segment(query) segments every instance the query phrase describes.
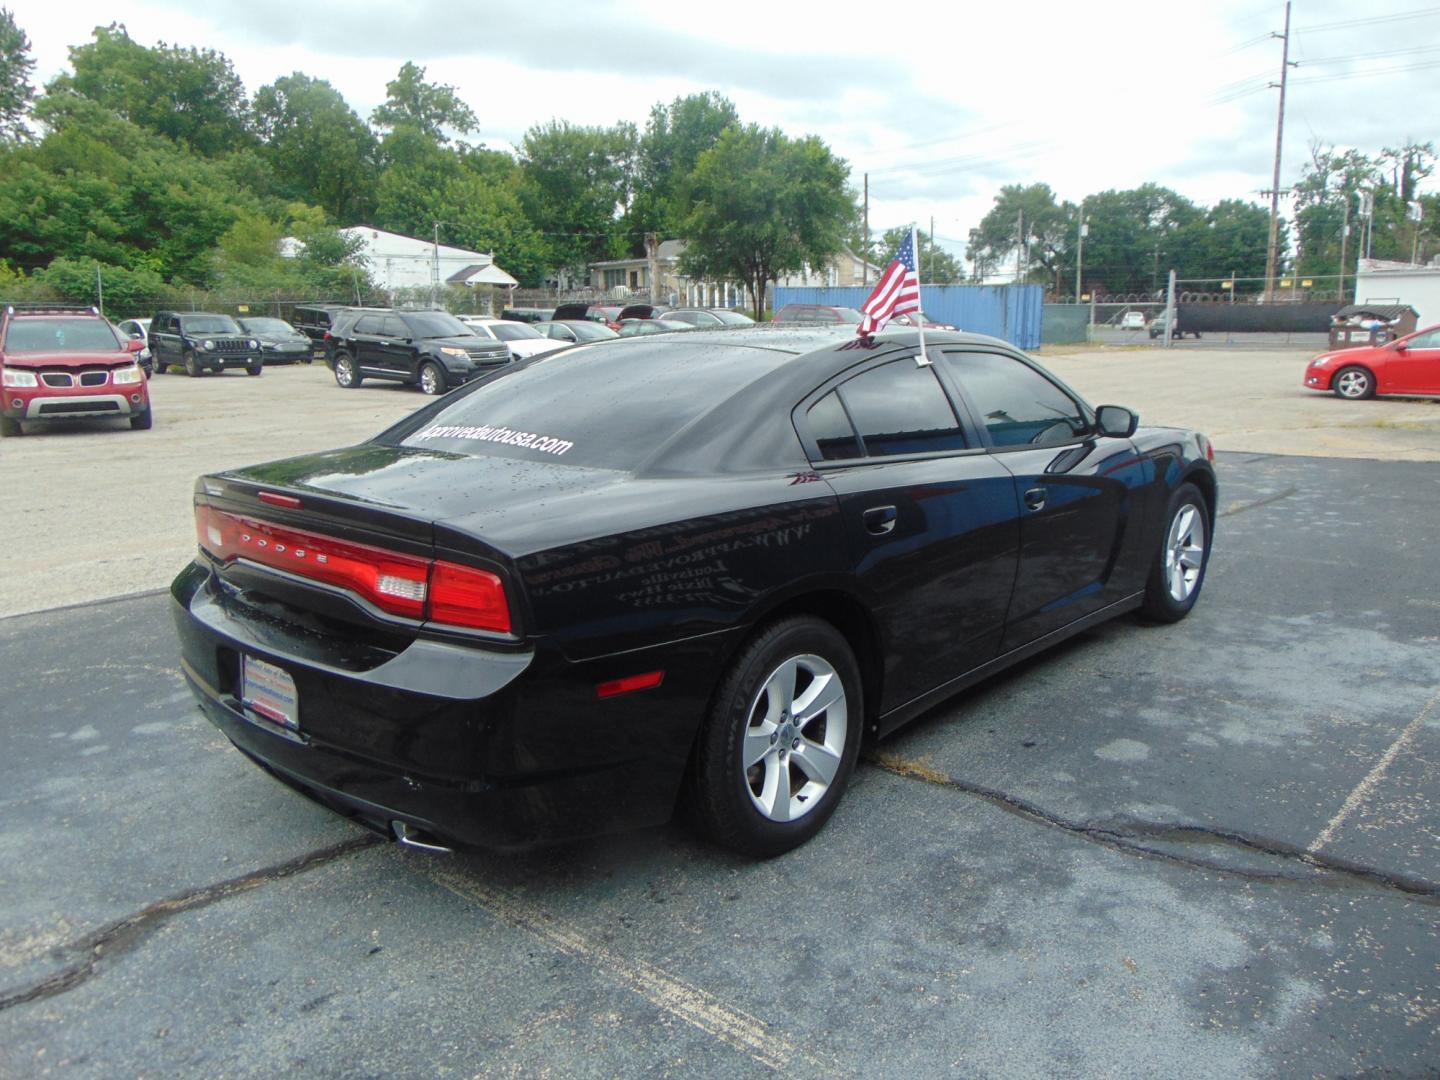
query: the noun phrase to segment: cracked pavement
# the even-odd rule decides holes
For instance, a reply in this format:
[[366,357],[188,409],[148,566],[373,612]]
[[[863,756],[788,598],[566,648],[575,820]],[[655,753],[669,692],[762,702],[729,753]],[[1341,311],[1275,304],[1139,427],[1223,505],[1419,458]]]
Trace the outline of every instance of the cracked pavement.
[[1440,478],[1431,464],[1221,454],[1222,509],[1206,592],[1191,618],[1171,628],[1112,622],[980,686],[870,750],[843,804],[818,841],[782,859],[753,864],[705,846],[678,825],[521,856],[424,856],[385,845],[264,777],[200,717],[173,668],[166,596],[148,595],[0,621],[0,1076],[251,1075],[764,1075],[1175,1076],[1432,1075],[1440,1061],[1440,815],[1433,798],[1440,772],[1440,572],[1429,553],[1440,522]]

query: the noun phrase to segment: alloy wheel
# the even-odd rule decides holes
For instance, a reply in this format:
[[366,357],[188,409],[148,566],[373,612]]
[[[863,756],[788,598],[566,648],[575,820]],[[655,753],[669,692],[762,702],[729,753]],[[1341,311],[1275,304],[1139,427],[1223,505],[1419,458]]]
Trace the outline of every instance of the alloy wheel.
[[1350,369],[1341,373],[1336,380],[1336,387],[1342,397],[1356,399],[1364,397],[1369,389],[1370,381],[1369,375],[1361,369]]
[[1184,603],[1197,586],[1204,564],[1206,529],[1204,519],[1195,505],[1186,502],[1175,514],[1167,538],[1165,553],[1166,584],[1171,599],[1178,603]]
[[767,819],[776,822],[792,821],[807,815],[820,801],[839,771],[846,744],[848,725],[848,705],[843,682],[834,667],[820,656],[805,654],[789,658],[778,665],[763,682],[752,703],[743,742],[741,767],[753,806]]

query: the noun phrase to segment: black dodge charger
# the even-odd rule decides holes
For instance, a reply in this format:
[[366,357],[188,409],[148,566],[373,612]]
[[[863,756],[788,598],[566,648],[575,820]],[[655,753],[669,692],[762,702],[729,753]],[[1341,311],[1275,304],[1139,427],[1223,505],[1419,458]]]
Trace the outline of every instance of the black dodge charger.
[[910,329],[863,340],[832,330],[759,327],[597,343],[510,367],[457,390],[361,445],[203,477],[194,489],[199,553],[171,587],[185,673],[205,712],[243,753],[277,778],[327,806],[413,846],[512,848],[664,821],[682,802],[709,837],[751,855],[776,855],[812,837],[836,808],[863,740],[881,738],[948,696],[1089,626],[1136,609],[1157,622],[1187,615],[1203,583],[1217,501],[1211,444],[1194,431],[1138,427],[1135,414],[1117,405],[1093,408],[1025,355],[991,337],[932,331],[924,358]]

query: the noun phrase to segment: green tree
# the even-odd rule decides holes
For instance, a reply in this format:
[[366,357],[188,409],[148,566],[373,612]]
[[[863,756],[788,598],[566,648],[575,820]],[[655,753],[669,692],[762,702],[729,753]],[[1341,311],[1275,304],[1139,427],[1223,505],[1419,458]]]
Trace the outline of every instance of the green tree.
[[[933,245],[925,232],[921,230],[919,234],[918,269],[922,284],[950,284],[962,282],[965,276],[964,269],[959,260],[937,245]],[[872,261],[883,270],[911,230],[911,226],[899,226],[884,231],[878,246],[878,252]]]
[[393,130],[403,126],[415,127],[440,145],[449,142],[448,131],[469,135],[478,129],[478,118],[449,85],[427,83],[424,79],[426,69],[407,61],[401,68],[396,79],[387,84],[387,101],[372,112],[371,121],[380,128]]
[[253,109],[255,127],[263,141],[262,155],[279,181],[277,194],[289,200],[299,200],[323,207],[332,220],[351,225],[366,218],[374,204],[373,176],[377,146],[373,133],[329,83],[296,72],[260,89],[256,94]]
[[970,231],[967,253],[974,263],[977,279],[1004,272],[1016,264],[1019,252],[1020,282],[1035,280],[1051,284],[1059,270],[1073,266],[1071,251],[1075,239],[1076,209],[1071,203],[1059,203],[1048,184],[1038,183],[1030,185],[1006,185],[995,197],[993,206],[977,227]]
[[12,12],[5,8],[0,8],[0,139],[19,140],[28,136],[25,120],[35,93],[29,79],[36,64],[30,54],[31,44],[27,36],[16,24]]
[[644,134],[639,138],[633,199],[626,215],[629,230],[639,252],[644,232],[654,231],[663,238],[674,236],[690,211],[689,181],[701,154],[715,145],[723,131],[740,123],[734,104],[715,91],[676,98],[670,105],[659,103],[652,107]]
[[1157,293],[1165,287],[1170,267],[1184,268],[1181,277],[1214,276],[1218,267],[1202,272],[1186,259],[1193,245],[1194,225],[1204,220],[1204,211],[1189,200],[1167,188],[1151,183],[1126,191],[1111,190],[1087,196],[1084,203],[1089,232],[1085,241],[1084,270],[1086,284],[1102,293]]
[[136,269],[105,264],[93,259],[74,259],[61,256],[35,275],[35,279],[65,299],[80,304],[96,304],[103,301],[107,313],[122,311],[128,313],[152,310],[164,288],[164,282],[155,271],[143,267]]
[[35,113],[47,132],[43,140],[13,149],[0,176],[0,248],[19,266],[38,270],[57,256],[95,259],[104,264],[135,269],[146,266],[168,279],[200,284],[208,280],[213,268],[212,250],[251,198],[238,190],[222,169],[78,94],[52,89],[36,104]]
[[727,128],[713,147],[700,155],[691,180],[692,208],[683,229],[690,242],[680,264],[682,272],[695,279],[741,280],[750,288],[756,319],[762,317],[766,285],[780,275],[800,272],[804,266],[824,266],[841,250],[855,207],[846,186],[849,167],[814,136],[791,140],[777,129],[763,129],[753,124]]
[[96,27],[92,42],[68,50],[74,74],[60,76],[50,85],[60,90],[72,90],[147,129],[185,143],[204,156],[214,156],[231,151],[254,141],[248,129],[249,110],[243,85],[227,58],[215,51],[160,44],[147,48],[132,40],[123,25],[116,23],[107,28]]
[[633,125],[621,124],[608,128],[574,126],[564,121],[555,120],[532,128],[524,136],[521,160],[523,182],[520,193],[524,209],[531,222],[544,222],[552,266],[584,279],[591,261],[622,257],[631,249],[617,215],[628,204],[638,135]]

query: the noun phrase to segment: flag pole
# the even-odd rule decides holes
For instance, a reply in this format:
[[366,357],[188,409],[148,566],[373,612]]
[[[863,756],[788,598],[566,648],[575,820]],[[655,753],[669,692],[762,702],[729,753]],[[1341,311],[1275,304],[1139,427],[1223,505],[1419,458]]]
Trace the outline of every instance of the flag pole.
[[919,332],[919,352],[916,359],[917,367],[930,366],[931,362],[926,352],[923,301],[923,294],[921,280],[921,268],[922,264],[918,239],[918,227],[912,224],[912,254],[915,260],[916,266],[917,300],[919,304],[919,309],[917,313],[917,324]]

